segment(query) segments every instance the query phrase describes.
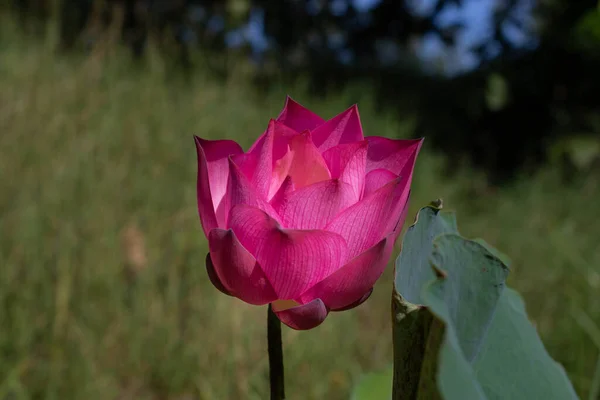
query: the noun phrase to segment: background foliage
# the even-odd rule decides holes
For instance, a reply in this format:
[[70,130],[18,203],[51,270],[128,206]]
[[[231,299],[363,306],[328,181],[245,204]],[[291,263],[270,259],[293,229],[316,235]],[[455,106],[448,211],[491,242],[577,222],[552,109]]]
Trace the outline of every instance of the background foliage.
[[[415,134],[428,137],[435,147],[454,156],[451,167],[464,160],[486,170],[494,182],[502,182],[513,177],[523,168],[530,170],[549,158],[562,158],[568,168],[579,170],[598,158],[597,152],[582,162],[572,153],[570,137],[577,135],[598,146],[600,100],[596,94],[600,91],[600,38],[597,0],[566,1],[562,0],[483,0],[492,11],[490,18],[466,17],[458,10],[474,0],[231,0],[225,1],[171,0],[12,0],[22,25],[43,35],[45,23],[58,16],[60,48],[64,50],[85,49],[96,46],[111,25],[115,35],[130,48],[135,59],[141,59],[149,41],[159,44],[163,53],[187,74],[203,63],[217,76],[226,78],[240,59],[254,61],[252,79],[262,88],[284,81],[289,84],[299,77],[309,79],[312,95],[324,95],[343,88],[350,82],[361,82],[374,92],[378,110],[389,109],[401,116],[415,119]],[[466,43],[464,37],[467,26],[478,23],[487,27],[480,36]],[[436,56],[423,62],[420,49],[432,45],[442,48]],[[466,59],[470,68],[464,69]]]
[[[262,398],[266,392],[267,365],[263,310],[220,295],[207,281],[203,264],[206,250],[195,207],[195,154],[191,135],[234,138],[247,147],[281,108],[286,93],[328,118],[358,101],[366,134],[396,137],[427,136],[426,146],[417,164],[411,213],[438,195],[461,216],[461,234],[484,238],[513,259],[509,283],[524,295],[529,313],[552,356],[564,365],[583,399],[597,386],[600,345],[600,255],[597,248],[599,210],[593,204],[600,194],[598,176],[599,142],[598,12],[594,1],[539,1],[524,28],[532,41],[526,46],[502,42],[503,27],[495,29],[490,44],[474,48],[478,67],[456,72],[449,56],[424,64],[414,51],[415,38],[442,36],[450,53],[459,28],[439,27],[433,15],[454,4],[439,1],[424,18],[409,3],[380,1],[370,12],[371,24],[361,28],[350,23],[358,17],[351,6],[340,16],[330,12],[333,2],[255,2],[37,1],[16,0],[0,9],[0,398],[96,399],[117,398],[168,399]],[[391,272],[389,268],[370,301],[353,311],[334,315],[320,328],[303,334],[286,329],[284,341],[289,392],[310,399],[345,399],[362,373],[389,365],[392,356],[389,311]],[[269,47],[262,51],[245,43],[233,49],[229,33],[247,25],[255,8],[263,8]],[[331,36],[331,29],[344,32],[356,61],[348,64],[338,50],[310,44]],[[522,18],[519,2],[508,2],[497,13],[498,27],[513,15]],[[373,56],[388,38],[397,50],[393,63]],[[307,11],[308,3],[325,4],[315,16]]]

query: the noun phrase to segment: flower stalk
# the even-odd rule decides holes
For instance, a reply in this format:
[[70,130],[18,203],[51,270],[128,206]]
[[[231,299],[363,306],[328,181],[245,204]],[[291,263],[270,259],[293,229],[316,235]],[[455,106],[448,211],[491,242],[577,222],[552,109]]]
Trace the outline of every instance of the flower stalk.
[[270,303],[268,307],[267,325],[268,347],[269,362],[270,384],[271,400],[285,400],[284,377],[284,373],[283,354],[281,332],[281,323],[280,321],[273,311]]

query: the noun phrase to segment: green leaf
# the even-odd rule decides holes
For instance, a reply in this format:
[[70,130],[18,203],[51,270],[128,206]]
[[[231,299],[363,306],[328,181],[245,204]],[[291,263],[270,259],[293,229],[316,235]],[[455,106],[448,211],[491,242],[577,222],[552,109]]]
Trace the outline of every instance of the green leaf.
[[535,398],[546,399],[576,399],[577,396],[563,368],[550,357],[543,345],[537,332],[527,317],[523,300],[516,291],[506,288],[500,299],[490,330],[480,354],[473,367],[488,399],[531,399]]
[[505,281],[508,275],[508,268],[499,260],[478,243],[464,239],[456,234],[445,234],[437,237],[434,241],[434,248],[432,258],[433,267],[443,272],[438,279],[425,285],[422,295],[424,302],[435,315],[452,328],[464,358],[471,363],[477,355],[493,318],[496,305],[504,287]]
[[421,291],[423,284],[435,278],[435,271],[429,267],[429,259],[433,249],[433,239],[442,233],[458,233],[454,214],[447,213],[441,214],[441,209],[433,206],[424,207],[418,214],[414,224],[408,228],[402,246],[402,251],[396,263],[396,273],[394,285],[397,292],[402,294],[402,297],[412,304],[421,304]]
[[421,208],[414,225],[407,230],[396,265],[393,300],[394,379],[393,399],[538,399],[577,399],[576,395],[561,366],[551,359],[526,315],[524,305],[517,293],[504,287],[508,272],[508,258],[484,241],[464,239],[458,232],[454,215],[440,211],[439,204]]
[[391,367],[381,371],[367,374],[360,380],[353,393],[352,400],[360,400],[383,399],[388,400],[392,398],[392,389],[391,385],[392,381],[392,369]]
[[510,258],[509,257],[493,247],[484,240],[480,238],[475,238],[477,239],[473,239],[473,241],[479,244],[492,254],[503,262],[506,266],[510,266],[511,262]]

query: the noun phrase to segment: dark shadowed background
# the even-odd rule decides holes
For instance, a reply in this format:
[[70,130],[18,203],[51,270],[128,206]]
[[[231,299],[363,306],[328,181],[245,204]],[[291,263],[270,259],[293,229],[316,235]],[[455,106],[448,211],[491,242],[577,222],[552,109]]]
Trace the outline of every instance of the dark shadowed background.
[[[203,267],[206,247],[195,209],[195,152],[191,135],[235,139],[247,148],[279,111],[287,93],[327,119],[358,102],[366,135],[427,138],[417,165],[410,216],[434,198],[443,197],[447,207],[458,211],[459,228],[467,236],[482,236],[513,259],[510,283],[524,294],[531,317],[552,355],[564,365],[582,398],[600,399],[600,212],[594,202],[600,195],[600,11],[598,0],[254,0],[204,1],[180,0],[11,0],[0,3],[0,375],[0,399],[192,399],[265,398],[268,373],[264,329],[266,311],[220,295],[209,283]],[[391,265],[368,302],[355,310],[335,315],[310,333],[286,330],[284,340],[290,399],[345,399],[361,374],[392,362],[389,318]]]

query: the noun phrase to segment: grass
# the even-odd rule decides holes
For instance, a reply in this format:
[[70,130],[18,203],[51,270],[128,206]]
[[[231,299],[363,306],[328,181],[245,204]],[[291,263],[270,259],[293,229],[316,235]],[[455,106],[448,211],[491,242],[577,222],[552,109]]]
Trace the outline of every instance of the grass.
[[[310,97],[300,85],[258,94],[236,78],[222,84],[199,72],[189,84],[167,79],[160,59],[150,54],[147,67],[132,67],[118,49],[104,47],[84,58],[58,57],[50,46],[24,38],[3,21],[0,53],[0,399],[265,399],[268,373],[265,336],[266,308],[253,307],[223,295],[211,286],[203,269],[206,246],[197,216],[195,193],[196,159],[192,133],[209,138],[234,138],[247,147],[280,110],[286,93],[329,118],[355,101],[356,90],[322,100]],[[590,323],[600,326],[600,254],[598,246],[600,212],[594,201],[600,197],[599,181],[592,177],[564,185],[552,167],[505,188],[487,189],[479,175],[466,169],[447,179],[441,159],[425,147],[416,169],[411,215],[434,198],[443,197],[448,208],[456,209],[462,234],[483,237],[513,258],[510,283],[524,294],[529,312],[551,354],[565,366],[580,395],[585,398],[592,389],[599,349],[571,311],[584,311]],[[391,360],[389,297],[392,271],[389,267],[370,300],[355,310],[331,315],[323,326],[308,332],[284,331],[287,391],[290,399],[344,399],[362,373],[386,366]],[[375,112],[370,96],[362,94],[358,101],[367,135],[409,136],[411,124]]]

